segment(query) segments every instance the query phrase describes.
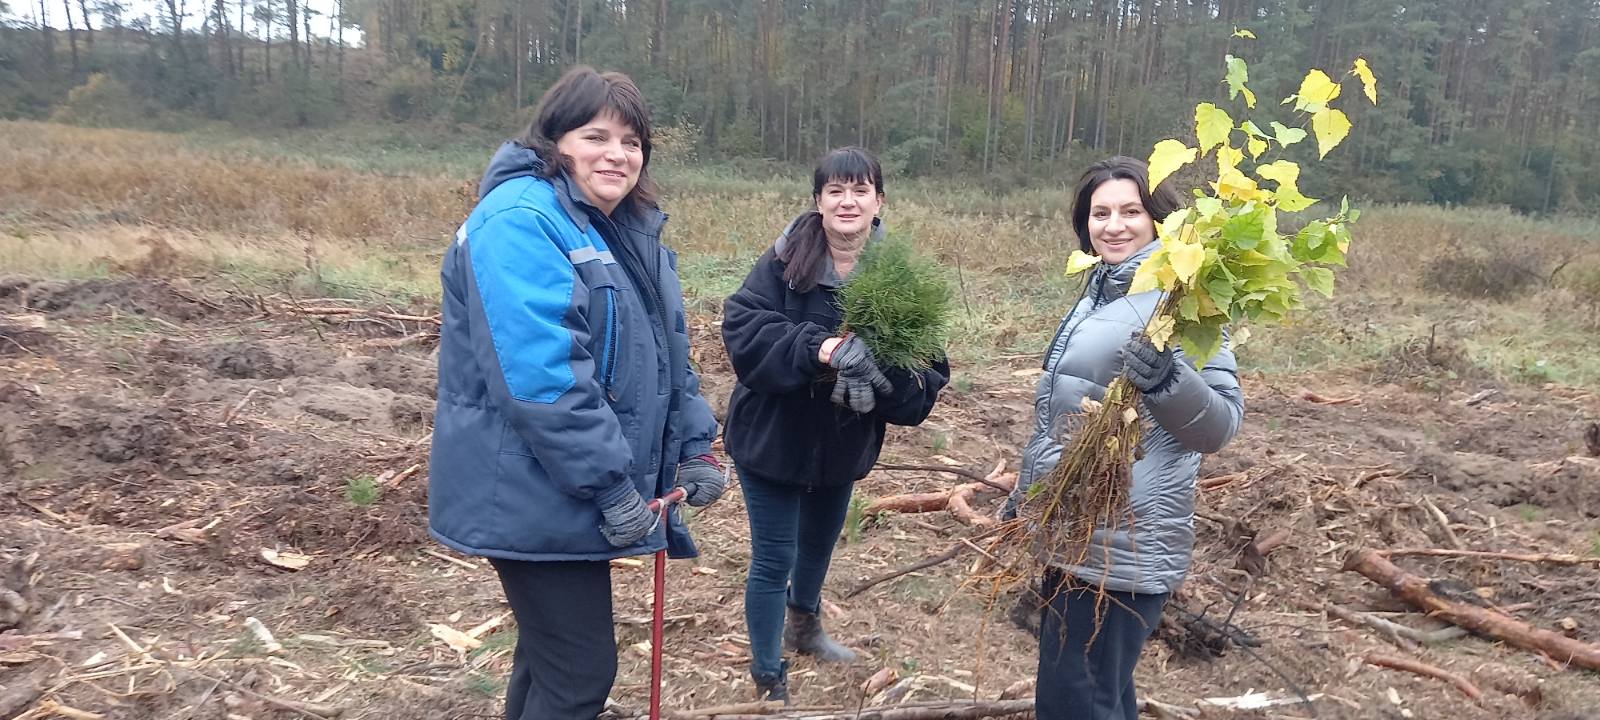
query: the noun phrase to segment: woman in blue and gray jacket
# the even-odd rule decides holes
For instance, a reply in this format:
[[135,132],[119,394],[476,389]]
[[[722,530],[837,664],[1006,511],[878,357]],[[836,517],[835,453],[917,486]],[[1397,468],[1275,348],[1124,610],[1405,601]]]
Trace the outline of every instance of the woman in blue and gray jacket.
[[[1183,203],[1171,186],[1149,187],[1147,164],[1134,158],[1116,157],[1091,165],[1078,184],[1071,214],[1081,249],[1100,258],[1079,302],[1066,314],[1045,358],[1035,403],[1036,430],[1024,450],[1019,481],[1007,508],[1010,515],[1033,482],[1049,474],[1061,457],[1067,416],[1079,413],[1084,398],[1100,400],[1115,377],[1125,374],[1142,393],[1143,453],[1132,468],[1130,525],[1097,530],[1082,565],[1064,558],[1046,572],[1041,595],[1048,600],[1041,620],[1036,712],[1039,720],[1135,720],[1138,710],[1132,674],[1145,642],[1159,623],[1166,600],[1183,580],[1191,563],[1196,479],[1202,454],[1219,451],[1236,433],[1244,412],[1233,353],[1226,346],[1201,368],[1179,350],[1157,351],[1142,331],[1161,297],[1160,291],[1126,294],[1138,266],[1160,247],[1154,227]],[[1112,601],[1097,603],[1099,591]]]
[[867,150],[843,147],[824,156],[813,170],[814,207],[790,223],[725,304],[723,338],[738,381],[729,403],[725,444],[738,469],[750,525],[752,554],[744,605],[752,654],[751,671],[760,699],[788,700],[787,662],[782,659],[783,646],[825,662],[850,662],[856,654],[824,633],[820,620],[821,591],[834,547],[844,523],[854,482],[869,474],[882,448],[886,424],[917,425],[927,418],[951,373],[943,358],[922,372],[880,366],[859,336],[837,334],[842,320],[835,293],[850,275],[867,244],[884,234],[877,215],[885,200],[880,162]]
[[480,186],[480,199],[445,255],[437,411],[430,464],[429,530],[443,543],[464,553],[488,557],[500,579],[519,632],[505,703],[509,720],[593,720],[602,710],[616,674],[609,559],[666,549],[676,557],[692,557],[696,551],[677,515],[669,510],[663,523],[646,502],[683,486],[689,505],[702,506],[717,499],[726,483],[710,451],[718,426],[689,365],[687,330],[674,253],[659,244],[664,221],[648,171],[652,138],[647,107],[635,84],[624,75],[577,67],[546,91],[529,128],[494,154]]

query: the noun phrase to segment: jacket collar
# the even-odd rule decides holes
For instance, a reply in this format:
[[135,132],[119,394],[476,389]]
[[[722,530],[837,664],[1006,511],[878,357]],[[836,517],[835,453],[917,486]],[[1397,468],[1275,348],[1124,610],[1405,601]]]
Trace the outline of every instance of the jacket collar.
[[1100,264],[1096,269],[1092,284],[1095,289],[1099,302],[1107,302],[1124,297],[1140,265],[1162,246],[1160,239],[1156,239],[1122,262],[1114,265]]
[[[548,164],[536,152],[513,141],[507,141],[498,148],[487,167],[479,187],[480,199],[499,185],[513,178],[529,176],[540,177]],[[591,204],[566,172],[562,171],[548,180],[556,190],[556,197],[563,210],[581,231],[587,232],[591,224],[590,211],[600,213],[599,209]],[[624,211],[610,217],[615,224],[653,237],[657,236],[667,217],[656,208],[638,207],[630,211]]]

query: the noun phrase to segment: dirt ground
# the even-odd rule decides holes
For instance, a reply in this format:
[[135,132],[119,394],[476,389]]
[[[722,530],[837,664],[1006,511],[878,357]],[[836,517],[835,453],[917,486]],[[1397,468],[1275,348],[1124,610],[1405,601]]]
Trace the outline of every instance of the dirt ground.
[[[0,277],[0,632],[0,717],[147,718],[496,718],[515,630],[506,615],[496,578],[484,562],[445,551],[426,535],[426,467],[434,376],[427,322],[356,315],[306,318],[288,301],[177,280],[134,277],[69,282]],[[1600,675],[1476,636],[1405,650],[1372,629],[1325,616],[1324,602],[1371,613],[1422,630],[1442,628],[1341,564],[1354,548],[1435,547],[1600,557],[1600,462],[1588,458],[1583,435],[1600,417],[1600,397],[1568,387],[1501,386],[1465,375],[1442,382],[1407,382],[1448,362],[1448,353],[1400,348],[1391,362],[1330,378],[1245,377],[1248,416],[1241,436],[1203,466],[1201,478],[1236,478],[1202,494],[1196,567],[1173,604],[1207,620],[1171,613],[1137,673],[1143,696],[1212,717],[1600,719]],[[868,517],[837,551],[825,605],[833,632],[869,659],[848,669],[795,661],[792,693],[798,704],[858,706],[863,681],[884,667],[914,680],[908,700],[995,695],[1033,674],[1034,640],[963,585],[967,556],[885,583],[847,600],[842,592],[862,580],[936,553],[974,531],[942,512]],[[704,557],[669,567],[665,697],[669,708],[696,708],[750,700],[741,597],[749,546],[738,491],[691,519]],[[884,460],[986,472],[1003,459],[1012,470],[1028,431],[1036,358],[1010,357],[983,368],[966,367],[925,427],[894,430]],[[1600,642],[1600,566],[1404,556],[1395,563],[1433,580],[1433,590],[1587,642]],[[614,567],[620,671],[613,698],[636,711],[648,697],[649,562]],[[732,378],[710,317],[698,318],[696,356],[714,406],[723,407]],[[878,470],[857,487],[865,497],[948,488],[959,479],[943,472]],[[1415,658],[1465,677],[1484,692],[1476,703],[1446,682],[1364,664],[1367,651]],[[1233,711],[1200,702],[1257,692],[1315,698],[1262,711]],[[1277,531],[1289,536],[1261,565],[1239,564],[1241,545]],[[1219,626],[1254,647],[1205,637]],[[391,316],[428,315],[433,308],[387,308]],[[281,649],[252,633],[254,623],[269,629]]]

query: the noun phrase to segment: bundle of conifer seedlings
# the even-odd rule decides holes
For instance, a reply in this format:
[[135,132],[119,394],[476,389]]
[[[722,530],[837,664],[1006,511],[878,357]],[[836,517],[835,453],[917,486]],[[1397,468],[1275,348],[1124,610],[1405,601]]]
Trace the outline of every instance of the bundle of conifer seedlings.
[[917,371],[925,370],[945,354],[952,325],[953,291],[945,269],[932,260],[917,253],[909,240],[898,235],[868,245],[857,269],[836,294],[842,313],[841,332],[849,332],[861,337],[881,366]]

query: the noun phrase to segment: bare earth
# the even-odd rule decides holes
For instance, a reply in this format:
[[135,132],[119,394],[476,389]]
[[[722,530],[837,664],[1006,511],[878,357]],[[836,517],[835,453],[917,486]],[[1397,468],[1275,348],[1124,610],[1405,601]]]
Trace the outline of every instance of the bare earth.
[[[497,581],[485,563],[444,551],[425,532],[426,464],[435,370],[425,322],[350,316],[328,320],[299,316],[289,301],[177,280],[130,277],[72,282],[0,277],[0,620],[0,717],[210,718],[496,718],[514,630],[509,619],[465,642],[458,636],[506,614]],[[1326,617],[1318,608],[1329,602],[1424,630],[1442,628],[1341,565],[1355,548],[1451,547],[1600,558],[1600,461],[1589,459],[1583,433],[1600,417],[1600,398],[1564,387],[1497,386],[1468,376],[1426,393],[1396,382],[1421,371],[1414,356],[1396,356],[1391,364],[1329,378],[1246,377],[1247,419],[1242,436],[1203,467],[1201,478],[1240,475],[1202,496],[1197,564],[1176,603],[1205,622],[1170,613],[1137,674],[1144,696],[1213,717],[1440,718],[1600,718],[1600,677],[1536,654],[1470,635],[1417,650],[1397,647],[1373,629]],[[864,680],[884,667],[917,682],[908,700],[997,695],[1011,683],[1033,677],[1034,640],[962,583],[970,555],[842,599],[857,582],[941,551],[973,530],[941,513],[867,517],[858,540],[839,546],[827,596],[830,627],[871,660],[849,669],[795,662],[792,692],[798,704],[858,707]],[[736,490],[692,520],[704,557],[669,567],[665,704],[683,710],[750,700],[741,598],[748,548],[742,503]],[[893,432],[885,461],[956,466],[985,474],[1001,459],[1013,469],[1028,431],[1036,358],[1017,357],[955,371],[971,380],[950,391],[925,427]],[[1600,566],[1405,556],[1396,564],[1434,580],[1433,590],[1584,641],[1600,643]],[[648,694],[649,561],[614,569],[620,672],[613,698],[626,708],[640,710]],[[724,406],[731,380],[712,316],[698,318],[696,358],[715,406]],[[857,487],[867,497],[952,487],[960,479],[944,473],[879,470]],[[1367,651],[1413,658],[1456,673],[1483,691],[1480,705],[1447,683],[1365,664]],[[1229,710],[1196,702],[1254,692],[1316,700],[1259,711]],[[1240,546],[1278,530],[1290,533],[1256,576],[1239,568]],[[361,506],[346,496],[353,479],[365,476],[380,493]],[[282,650],[251,633],[246,617],[269,629]],[[1231,623],[1233,636],[1257,641],[1251,649],[1215,636]],[[390,308],[397,315],[430,315],[434,308]]]

